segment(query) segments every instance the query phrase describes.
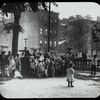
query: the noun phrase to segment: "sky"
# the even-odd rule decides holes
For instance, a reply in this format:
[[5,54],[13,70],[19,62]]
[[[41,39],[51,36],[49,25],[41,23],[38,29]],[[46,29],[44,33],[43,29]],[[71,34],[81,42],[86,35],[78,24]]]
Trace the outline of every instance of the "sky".
[[100,5],[94,2],[56,2],[58,5],[58,7],[51,6],[51,10],[52,10],[59,13],[59,17],[60,19],[64,18],[68,18],[70,16],[78,15],[82,15],[83,17],[87,15],[91,15],[89,16],[93,17],[93,20],[96,20],[97,16],[100,16]]
[[53,7],[55,6],[51,5],[51,10],[52,10],[59,13],[59,17],[60,19],[65,18],[69,18],[70,16],[81,15],[84,17],[87,15],[89,15],[94,19],[92,20],[96,20],[98,15],[99,17],[100,15],[100,5],[94,2],[56,2],[58,5],[58,7]]

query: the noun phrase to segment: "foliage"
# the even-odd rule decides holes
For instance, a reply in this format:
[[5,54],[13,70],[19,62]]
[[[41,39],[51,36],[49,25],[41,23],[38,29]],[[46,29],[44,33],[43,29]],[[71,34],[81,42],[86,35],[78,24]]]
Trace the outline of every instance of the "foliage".
[[88,43],[87,45],[88,39],[88,34],[90,34],[90,32],[91,32],[89,28],[91,28],[89,26],[90,22],[89,24],[88,21],[80,16],[79,17],[78,15],[76,20],[73,20],[67,23],[69,24],[65,26],[65,31],[64,35],[68,37],[68,42],[69,40],[68,44],[70,48],[71,47],[76,50],[80,52],[83,51],[87,51],[88,47]]
[[8,16],[8,13],[13,13],[20,14],[20,13],[25,11],[28,10],[36,11],[39,10],[39,9],[42,5],[44,9],[47,10],[47,8],[45,7],[47,7],[45,2],[23,2],[19,3],[21,2],[18,2],[14,3],[3,3],[3,5],[1,7],[2,12],[7,15],[5,16]]
[[[19,15],[20,16],[22,12],[26,11],[27,10],[31,10],[35,12],[41,9],[45,9],[46,12],[48,9],[48,3],[50,2],[23,2],[19,3],[21,2],[17,2],[15,3],[2,3],[2,5],[0,5],[1,6],[0,10],[1,8],[1,13],[2,15],[6,15],[8,18],[8,13],[11,13],[15,15],[15,16]],[[8,29],[6,30],[11,29],[15,28],[21,32],[23,31],[23,29],[20,25],[16,25],[16,23],[7,23],[6,25],[5,23],[5,28],[3,29]],[[55,2],[51,2],[53,5],[57,7],[58,6]]]
[[92,38],[94,42],[99,42],[100,40],[100,34],[98,37],[98,33],[100,33],[100,23],[95,23],[92,28]]
[[20,31],[18,32],[23,32],[24,31],[22,27],[19,25],[15,23],[9,23],[5,24],[4,30],[8,30],[6,31],[13,30],[14,29]]
[[[73,16],[69,17],[69,18],[67,22],[68,22],[64,28],[64,37],[67,36],[68,38],[67,40],[69,41],[66,43],[66,47],[69,47],[67,46],[71,47],[76,50],[80,52],[83,51],[87,51],[89,48],[93,40],[94,43],[98,43],[100,40],[100,23],[95,21],[90,20],[92,19],[92,17],[88,15],[89,16],[85,16],[87,17],[85,18],[79,15],[76,15],[76,17]],[[89,38],[90,36],[91,40]]]
[[[9,29],[13,29],[13,34],[12,49],[12,54],[16,55],[17,54],[18,46],[18,39],[19,31],[22,31],[22,28],[19,24],[20,17],[22,12],[26,11],[27,10],[31,10],[35,12],[36,11],[43,8],[44,9],[47,11],[48,9],[48,5],[47,7],[48,2],[15,2],[17,3],[11,2],[13,3],[2,2],[1,6],[0,4],[1,8],[2,9],[0,9],[3,15],[9,16],[8,15],[8,13],[12,13],[14,16],[14,23],[9,23],[5,25],[4,29],[11,30]],[[52,2],[52,4],[56,6],[56,3]]]
[[[43,7],[46,11],[47,9],[46,2],[20,2],[22,3],[17,2],[15,3],[3,3],[1,7],[1,9],[2,15],[6,15],[8,18],[8,13],[11,13],[15,15],[13,16],[18,16],[19,15],[20,16],[22,12],[26,11],[27,10],[31,10],[35,12],[35,11],[39,10],[39,8]],[[21,32],[23,31],[23,28],[18,24],[17,26],[17,23],[13,22],[15,23],[9,23],[5,24],[5,25],[4,29],[11,30],[17,28],[15,29]]]

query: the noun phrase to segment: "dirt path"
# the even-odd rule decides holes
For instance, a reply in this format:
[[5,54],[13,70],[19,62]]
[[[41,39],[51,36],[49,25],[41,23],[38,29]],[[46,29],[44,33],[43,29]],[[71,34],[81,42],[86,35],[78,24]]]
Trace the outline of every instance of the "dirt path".
[[7,81],[5,81],[3,85],[2,83],[0,86],[0,91],[2,95],[3,96],[7,98],[72,98],[79,97],[83,98],[86,97],[84,98],[90,97],[88,98],[92,97],[94,98],[98,96],[99,96],[100,92],[100,82],[98,82],[91,80],[82,80],[76,79],[74,83],[74,87],[70,88],[72,87],[67,87],[67,82],[64,80],[67,78],[50,78],[46,79],[14,79]]

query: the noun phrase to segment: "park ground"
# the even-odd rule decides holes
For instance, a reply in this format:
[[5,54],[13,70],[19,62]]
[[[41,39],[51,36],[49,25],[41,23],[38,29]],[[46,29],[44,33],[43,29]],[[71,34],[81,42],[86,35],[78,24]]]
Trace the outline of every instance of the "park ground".
[[44,78],[40,79],[32,78],[29,79],[25,78],[20,79],[16,78],[10,79],[2,78],[4,79],[0,80],[0,92],[3,97],[8,98],[95,98],[99,96],[100,94],[100,73],[99,71],[95,77],[90,77],[90,73],[87,71],[77,71],[77,73],[75,75],[75,79],[74,84],[73,82],[74,87],[69,87],[67,86],[66,77],[54,78]]

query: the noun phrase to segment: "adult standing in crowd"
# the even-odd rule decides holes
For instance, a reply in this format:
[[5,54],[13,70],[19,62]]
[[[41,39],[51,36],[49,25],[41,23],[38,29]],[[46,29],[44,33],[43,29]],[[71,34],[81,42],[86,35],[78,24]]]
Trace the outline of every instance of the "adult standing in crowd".
[[6,57],[6,53],[7,52],[3,51],[0,56],[0,60],[1,68],[1,75],[4,76],[5,74],[5,68],[6,68],[8,64],[7,55]]
[[48,68],[48,77],[54,77],[55,70],[54,67],[54,62],[52,57],[50,60],[50,62]]
[[98,56],[94,55],[92,60],[91,71],[91,76],[95,76],[96,74],[97,61],[97,58],[96,57]]
[[83,50],[82,55],[83,66],[87,66],[87,56],[85,52]]
[[25,47],[24,50],[25,55],[29,55],[28,56],[30,55],[29,49],[28,51],[27,47]]
[[49,54],[47,50],[45,50],[44,57],[44,59],[49,58]]
[[28,74],[30,74],[29,70],[30,64],[29,58],[30,60],[29,53],[25,53],[24,56],[21,57],[21,73],[23,77],[29,77],[30,75]]
[[20,59],[19,54],[17,54],[14,59],[16,64],[16,68],[20,73],[21,71],[21,63]]
[[16,68],[16,64],[13,56],[12,54],[9,58],[9,66],[10,74],[13,78],[14,77]]

